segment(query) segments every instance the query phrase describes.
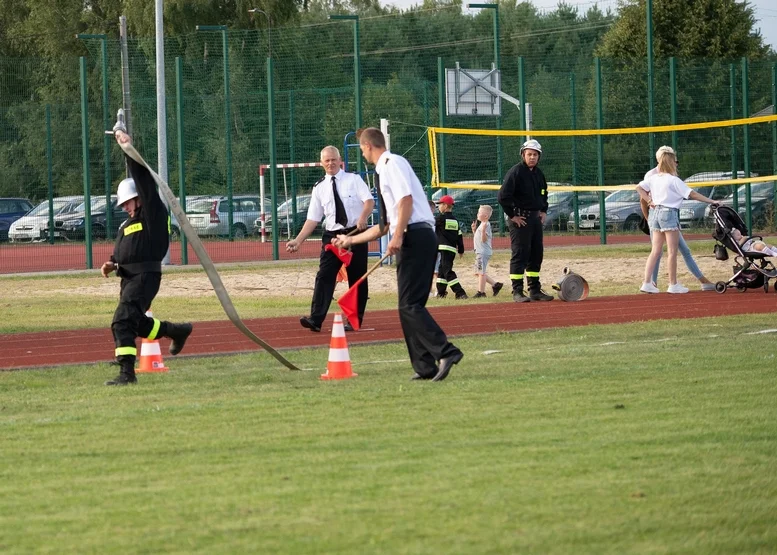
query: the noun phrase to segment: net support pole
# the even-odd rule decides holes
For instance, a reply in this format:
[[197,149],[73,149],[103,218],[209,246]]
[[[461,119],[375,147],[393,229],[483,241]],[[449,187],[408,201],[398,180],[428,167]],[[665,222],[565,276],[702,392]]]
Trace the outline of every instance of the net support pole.
[[[442,57],[438,57],[438,118],[440,127],[445,127],[446,98],[445,95],[445,70]],[[445,161],[445,147],[446,139],[444,134],[439,136],[438,151],[439,157],[437,158],[439,182],[446,182]]]
[[273,260],[279,260],[278,234],[279,234],[277,206],[277,177],[276,166],[277,162],[276,145],[275,113],[274,92],[274,83],[273,79],[274,73],[273,61],[272,57],[267,57],[267,82],[268,104],[268,123],[270,166],[271,205],[272,215],[273,243]]
[[[603,129],[603,101],[601,63],[600,57],[595,57],[597,116],[597,129]],[[603,135],[599,134],[597,137],[598,179],[598,186],[604,187],[604,156]],[[606,213],[604,199],[604,190],[599,192],[600,224],[600,242],[603,246],[607,242],[606,229]]]
[[[742,103],[743,117],[749,117],[748,59],[743,57],[741,62],[742,66]],[[749,133],[749,125],[743,125],[743,160],[744,178],[750,178],[750,156]],[[745,186],[745,201],[746,205],[745,222],[748,230],[748,234],[752,235],[751,191],[751,187],[748,182]]]
[[[733,62],[730,66],[730,110],[731,120],[736,119],[736,68]],[[736,127],[731,125],[730,132],[731,154],[731,166],[732,178],[738,177],[737,156],[736,133]],[[738,211],[738,188],[734,186],[732,199],[733,201],[733,210]]]
[[[677,103],[676,58],[672,56],[669,60],[670,88],[670,116],[672,125],[677,125]],[[671,136],[672,148],[678,153],[678,135],[677,131],[672,131]]]
[[[575,75],[573,71],[570,75],[570,93],[571,115],[571,129],[577,129],[576,106],[575,81]],[[572,183],[574,187],[578,184],[577,163],[577,137],[573,135],[572,138]],[[574,216],[574,229],[579,231],[579,195],[577,190],[574,190],[572,199]]]
[[[175,57],[176,83],[176,132],[178,153],[179,187],[179,200],[182,210],[186,213],[187,203],[186,199],[185,158],[184,119],[183,70],[183,63],[181,57]],[[188,245],[185,233],[180,232],[181,244],[181,265],[188,265]],[[178,222],[179,230],[182,223]]]
[[[777,62],[772,65],[771,83],[772,95],[772,113],[777,113]],[[777,174],[777,122],[772,122],[772,154],[773,174]],[[777,225],[777,182],[773,182],[773,187],[773,215],[775,225]]]

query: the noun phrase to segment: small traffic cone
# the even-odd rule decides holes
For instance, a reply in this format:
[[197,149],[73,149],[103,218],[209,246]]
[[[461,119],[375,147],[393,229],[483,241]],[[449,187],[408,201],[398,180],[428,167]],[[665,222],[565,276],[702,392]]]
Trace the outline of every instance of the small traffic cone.
[[326,374],[320,376],[322,380],[330,380],[345,379],[357,376],[359,375],[352,372],[351,364],[342,317],[338,312],[334,317],[328,362]]
[[[135,373],[150,373],[167,372],[170,370],[164,364],[161,353],[160,343],[157,339],[151,340],[142,337],[141,345],[141,349],[139,367]],[[146,315],[152,318],[152,314],[149,310]]]

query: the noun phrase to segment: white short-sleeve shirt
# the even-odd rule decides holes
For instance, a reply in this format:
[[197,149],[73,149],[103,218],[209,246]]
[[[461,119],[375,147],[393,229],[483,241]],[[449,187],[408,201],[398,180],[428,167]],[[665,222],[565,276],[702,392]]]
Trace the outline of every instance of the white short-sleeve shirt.
[[391,233],[395,233],[398,216],[398,203],[404,197],[411,195],[413,200],[412,211],[407,225],[426,222],[434,228],[434,218],[421,183],[407,160],[401,156],[385,151],[380,157],[375,166],[375,171],[379,175],[381,191],[386,206],[387,216],[389,220]]
[[689,198],[692,189],[686,185],[684,181],[677,177],[670,174],[662,173],[656,173],[649,176],[646,173],[646,179],[638,185],[651,194],[651,198],[654,205],[672,208],[679,208],[683,201]]
[[366,202],[373,199],[368,187],[360,175],[346,172],[341,169],[338,173],[333,176],[326,175],[313,189],[310,203],[307,214],[307,219],[319,222],[325,218],[324,226],[327,231],[335,231],[345,229],[335,221],[336,211],[331,179],[334,177],[338,193],[343,203],[348,220],[347,227],[355,227]]

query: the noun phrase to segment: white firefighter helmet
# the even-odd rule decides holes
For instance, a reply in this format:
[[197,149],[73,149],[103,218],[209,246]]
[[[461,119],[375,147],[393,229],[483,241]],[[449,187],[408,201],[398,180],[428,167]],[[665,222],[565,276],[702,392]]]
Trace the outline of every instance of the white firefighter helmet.
[[661,157],[665,154],[670,154],[676,158],[676,154],[673,148],[665,145],[658,148],[656,152],[656,161],[659,162]]
[[138,197],[136,186],[134,180],[131,178],[126,178],[120,182],[117,192],[117,205],[120,206],[129,200]]
[[521,156],[526,149],[536,150],[541,156],[542,152],[542,148],[540,144],[537,140],[531,139],[523,143],[520,150]]

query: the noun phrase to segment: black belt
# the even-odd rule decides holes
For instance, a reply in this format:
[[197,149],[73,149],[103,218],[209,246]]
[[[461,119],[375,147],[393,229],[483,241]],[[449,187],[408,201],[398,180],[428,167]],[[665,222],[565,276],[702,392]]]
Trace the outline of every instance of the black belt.
[[524,217],[539,216],[541,211],[539,210],[526,210],[518,208],[515,208],[514,213],[515,211],[515,216]]
[[137,274],[147,272],[154,272],[161,273],[162,269],[160,260],[155,262],[145,262],[121,264],[118,265],[119,269],[131,274]]
[[409,224],[407,225],[406,230],[409,231],[417,230],[426,228],[427,229],[433,229],[433,225],[427,222],[417,222],[419,223],[415,223]]

